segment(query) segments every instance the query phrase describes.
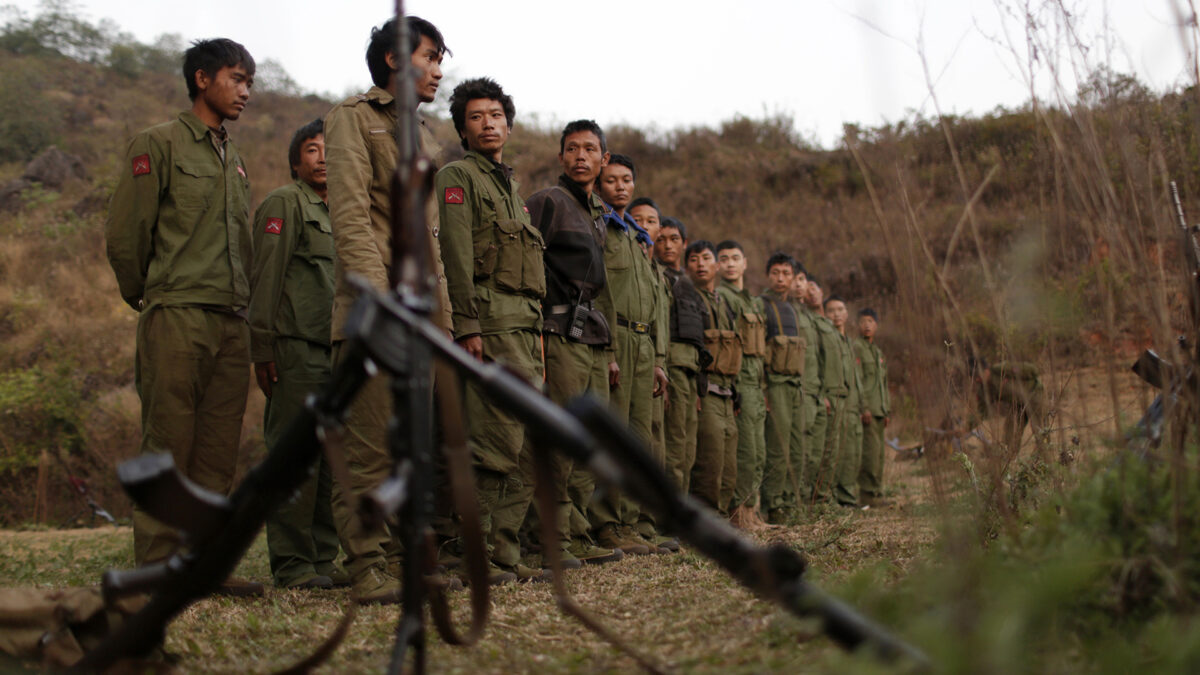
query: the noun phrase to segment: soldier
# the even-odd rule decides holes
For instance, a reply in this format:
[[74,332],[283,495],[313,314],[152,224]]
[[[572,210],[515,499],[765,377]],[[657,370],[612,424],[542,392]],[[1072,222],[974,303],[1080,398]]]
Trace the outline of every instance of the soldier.
[[[253,233],[255,253],[249,310],[251,353],[257,384],[267,398],[264,414],[264,440],[269,448],[277,445],[290,421],[303,410],[306,395],[320,387],[330,376],[330,320],[333,297],[333,241],[327,205],[323,121],[319,118],[298,129],[289,145],[288,158],[294,182],[271,192],[255,212]],[[340,549],[331,507],[332,481],[329,467],[323,456],[319,458],[313,473],[286,504],[269,516],[266,523],[269,562],[277,587],[306,589],[348,585],[348,577],[334,563]]]
[[[332,360],[339,362],[343,348],[343,326],[356,296],[347,279],[352,274],[365,279],[376,289],[387,290],[391,253],[391,187],[397,161],[395,137],[397,76],[401,55],[397,54],[396,24],[394,18],[372,31],[365,58],[374,84],[365,94],[352,96],[335,106],[325,118],[329,209],[335,244],[335,290],[331,324]],[[367,383],[348,410],[342,447],[349,467],[350,485],[333,484],[334,517],[356,599],[364,603],[394,603],[400,600],[400,548],[389,530],[367,531],[353,510],[357,495],[372,489],[388,476],[392,465],[385,437],[393,406],[388,378],[378,376]],[[430,22],[411,16],[406,18],[417,99],[424,104],[433,101],[442,75],[440,65],[448,51],[440,31]],[[437,242],[437,207],[431,199],[426,212],[431,235],[431,255],[438,273],[439,310],[435,318],[446,331],[451,329],[450,310]],[[422,147],[427,156],[436,146],[422,125]]]
[[[597,192],[610,209],[604,216],[606,227],[605,258],[608,292],[600,297],[605,302],[611,300],[617,323],[613,333],[617,369],[610,379],[610,405],[619,417],[628,423],[630,429],[647,443],[651,442],[652,400],[662,396],[666,388],[665,358],[668,339],[668,324],[658,321],[657,275],[645,253],[641,239],[645,234],[626,211],[635,189],[636,169],[631,159],[625,155],[612,154],[597,180]],[[653,515],[641,509],[637,503],[610,490],[599,499],[592,500],[589,517],[598,539],[605,542],[620,539],[638,541],[657,553],[678,550],[678,542],[659,535],[655,528]],[[618,532],[616,537],[603,531],[615,528]],[[572,476],[588,477],[585,472],[575,472]],[[666,546],[659,548],[660,538]],[[585,483],[583,493],[589,492]]]
[[848,312],[844,300],[835,295],[825,300],[826,315],[838,333],[838,347],[842,376],[847,392],[839,415],[841,423],[838,429],[837,445],[833,453],[833,496],[840,506],[858,506],[858,475],[861,468],[862,430],[861,418],[866,409],[861,394],[861,369],[846,331]]
[[727,505],[734,523],[744,527],[754,527],[761,524],[757,503],[763,477],[766,453],[764,431],[766,414],[764,357],[766,353],[766,341],[763,302],[744,288],[744,279],[747,263],[743,248],[736,241],[726,240],[716,246],[720,280],[717,290],[725,304],[731,308],[736,318],[738,332],[742,339],[743,358],[736,382],[737,389],[740,394],[740,410],[737,416],[738,441],[737,446],[736,477],[723,477],[723,481],[737,480],[732,487],[732,503]]
[[707,379],[702,369],[712,359],[704,345],[704,302],[692,281],[682,269],[683,255],[687,245],[686,226],[677,219],[669,217],[662,219],[654,247],[654,256],[670,286],[672,300],[670,310],[670,343],[668,347],[668,386],[664,414],[666,462],[669,474],[673,475],[679,488],[685,492],[689,492],[691,474],[696,458],[696,440],[700,390],[707,389]]
[[987,417],[999,416],[1003,418],[1003,433],[1006,455],[1002,458],[1010,462],[1018,456],[1025,425],[1030,425],[1036,445],[1042,443],[1039,431],[1046,417],[1043,388],[1037,366],[1030,362],[1006,361],[990,364],[981,357],[969,359],[968,365],[974,384],[974,410],[969,414],[967,429],[975,428]]
[[[769,407],[765,422],[765,466],[761,492],[769,523],[784,524],[791,518],[795,503],[795,496],[803,482],[803,446],[809,406],[805,406],[803,384],[808,344],[802,331],[807,322],[800,318],[800,312],[788,299],[793,287],[797,264],[792,257],[784,253],[776,253],[769,258],[767,265],[769,287],[760,298],[764,308],[767,348],[768,352],[765,365]],[[818,345],[812,344],[812,353],[819,353]]]
[[[249,184],[244,164],[222,122],[238,119],[249,99],[256,62],[242,45],[227,39],[197,40],[185,53],[183,67],[191,107],[175,120],[141,131],[129,141],[105,225],[108,257],[124,301],[138,312],[135,382],[141,402],[142,431],[141,452],[171,452],[179,472],[200,486],[222,495],[230,492],[236,466],[241,424],[247,398],[250,338],[247,314],[252,244],[249,228]],[[135,506],[133,520],[135,561],[139,566],[166,559],[181,541],[176,533]],[[230,579],[220,590],[231,595],[259,595],[263,585]]]
[[700,393],[701,406],[698,415],[696,457],[692,470],[690,492],[723,516],[727,516],[736,480],[737,463],[736,380],[742,361],[742,342],[736,330],[736,318],[733,311],[716,292],[717,276],[716,250],[711,242],[700,240],[689,245],[686,251],[688,273],[700,294],[705,307],[704,339],[706,348],[712,355],[712,362],[706,367],[707,385]]
[[817,414],[806,436],[803,474],[806,482],[798,498],[819,501],[829,500],[832,490],[835,453],[840,447],[840,430],[843,424],[841,414],[844,409],[843,403],[848,392],[838,332],[825,315],[823,291],[817,281],[809,275],[807,279],[807,292],[806,299],[820,348],[820,378],[821,384]]
[[858,328],[860,336],[854,343],[855,353],[861,368],[863,401],[865,409],[862,416],[863,435],[861,469],[857,477],[860,498],[870,506],[886,506],[883,497],[884,455],[884,430],[890,421],[890,396],[888,388],[887,367],[881,351],[874,341],[878,324],[878,314],[872,308],[864,308],[858,312]]
[[[560,405],[585,391],[607,399],[610,378],[605,366],[616,362],[610,336],[617,319],[604,313],[598,299],[606,290],[604,205],[594,191],[595,181],[609,157],[602,129],[592,120],[580,120],[569,123],[561,133],[559,160],[563,170],[556,185],[536,192],[527,201],[533,225],[540,231],[546,244],[544,257],[547,292],[542,306],[546,385],[548,397]],[[603,548],[596,547],[584,530],[571,531],[572,502],[568,490],[572,469],[571,462],[558,453],[552,456],[553,489],[559,507],[556,516],[559,532],[559,542],[543,542],[544,546],[559,545],[565,565],[576,566],[572,561],[597,564],[619,560],[623,555],[618,549],[647,553],[647,548],[634,542],[611,541]],[[586,504],[592,495],[579,495],[580,503]],[[531,465],[522,474],[532,478]]]
[[[667,343],[669,348],[670,335],[669,331],[671,298],[670,285],[666,278],[663,266],[653,256],[654,241],[658,234],[661,218],[661,214],[655,202],[648,197],[640,197],[633,200],[628,209],[630,215],[646,234],[645,252],[651,263],[654,274],[657,315],[656,320],[666,327]],[[664,420],[665,402],[669,395],[665,390],[662,396],[654,397],[652,401],[651,426],[651,450],[655,458],[666,468],[665,429]]]
[[793,267],[795,271],[790,299],[797,316],[800,334],[806,344],[804,372],[802,377],[804,433],[802,443],[790,448],[792,475],[786,486],[790,493],[787,503],[797,506],[810,495],[814,477],[809,466],[810,449],[823,447],[828,420],[829,408],[823,382],[825,358],[819,327],[820,315],[808,304],[811,298],[810,287],[819,288],[800,262],[796,261]]
[[[434,190],[438,203],[443,255],[453,315],[455,340],[477,359],[498,363],[537,386],[544,374],[541,353],[541,301],[545,294],[542,235],[531,223],[510,167],[502,163],[502,154],[514,121],[515,109],[511,98],[490,78],[467,79],[456,87],[450,99],[451,117],[467,153],[464,159],[450,163],[437,173]],[[493,567],[491,577],[494,582],[541,579],[541,571],[521,565],[518,532],[532,498],[532,485],[522,481],[519,472],[525,454],[532,452],[523,425],[471,383],[467,388],[465,402],[468,435],[474,460],[481,515]],[[521,482],[520,489],[508,488]]]

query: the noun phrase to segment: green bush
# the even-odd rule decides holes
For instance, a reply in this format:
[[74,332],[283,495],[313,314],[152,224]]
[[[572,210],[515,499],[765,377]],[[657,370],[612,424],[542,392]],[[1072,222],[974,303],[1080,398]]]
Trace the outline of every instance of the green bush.
[[76,450],[80,442],[80,422],[81,395],[73,376],[74,367],[61,362],[52,372],[37,367],[0,373],[0,473],[10,473],[37,465],[41,450],[48,447],[70,452]]

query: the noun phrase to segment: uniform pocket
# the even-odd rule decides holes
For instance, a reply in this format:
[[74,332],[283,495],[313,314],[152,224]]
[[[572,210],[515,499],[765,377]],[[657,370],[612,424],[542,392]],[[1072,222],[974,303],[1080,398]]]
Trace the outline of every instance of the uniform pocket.
[[218,186],[218,167],[206,162],[200,162],[192,160],[176,160],[175,165],[176,169],[171,187],[171,194],[175,202],[179,207],[189,209],[202,209],[207,206],[209,200]]
[[518,219],[498,219],[495,228],[495,241],[496,259],[493,272],[497,288],[511,292],[520,293],[540,298],[545,295],[545,275],[542,257],[542,242],[540,234]]
[[753,313],[743,313],[739,319],[738,332],[742,338],[743,346],[743,352],[745,356],[764,356],[766,352],[766,330],[764,320],[760,315]]
[[304,225],[304,236],[302,248],[298,253],[307,259],[327,259],[332,260],[334,256],[334,247],[332,235],[322,229],[322,224],[317,221],[307,221]]
[[776,374],[791,376],[803,375],[804,367],[805,345],[803,338],[794,336],[776,335],[767,344],[768,355],[767,360],[769,370]]
[[713,362],[709,365],[708,370],[721,375],[737,375],[740,369],[743,355],[743,350],[741,338],[735,331],[711,329],[705,329],[704,334],[704,340],[706,348],[713,356]]

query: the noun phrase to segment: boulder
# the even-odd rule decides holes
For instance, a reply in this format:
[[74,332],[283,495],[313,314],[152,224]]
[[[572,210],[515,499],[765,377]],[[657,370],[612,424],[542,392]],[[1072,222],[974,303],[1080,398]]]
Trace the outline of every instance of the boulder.
[[79,157],[65,152],[56,147],[51,146],[35,157],[26,167],[22,178],[32,182],[41,183],[46,189],[59,190],[70,178],[87,179],[87,173],[83,162]]

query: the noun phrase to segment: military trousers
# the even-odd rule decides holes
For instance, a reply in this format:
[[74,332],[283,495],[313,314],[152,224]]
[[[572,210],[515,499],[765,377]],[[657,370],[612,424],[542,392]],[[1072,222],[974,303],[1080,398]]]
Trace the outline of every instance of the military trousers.
[[872,420],[868,423],[863,423],[862,433],[863,435],[861,469],[857,478],[860,495],[865,498],[875,498],[882,497],[883,492],[885,453],[884,424],[886,418],[879,416],[872,416]]
[[763,481],[766,456],[765,421],[767,416],[765,393],[758,383],[747,383],[742,392],[740,410],[736,416],[738,437],[737,446],[736,480],[730,504],[726,507],[731,511],[741,505],[755,507]]
[[[250,381],[249,328],[245,319],[233,314],[194,307],[153,306],[139,315],[136,338],[135,383],[141,403],[142,436],[139,450],[144,453],[170,453],[178,470],[197,485],[225,496],[231,491],[237,463],[240,435]],[[133,516],[135,562],[139,566],[165,559],[181,542],[177,533],[135,506]]]
[[736,481],[737,463],[737,443],[738,431],[732,398],[709,393],[701,397],[701,408],[698,415],[698,421],[695,463],[691,471],[690,493],[721,514],[726,515]]
[[671,366],[668,371],[668,400],[664,410],[664,421],[666,461],[668,475],[672,476],[680,490],[686,493],[690,490],[690,477],[696,458],[698,410],[697,406],[698,394],[696,373],[687,368]]
[[[616,347],[616,361],[620,369],[619,384],[609,390],[609,406],[638,438],[648,445],[651,440],[651,426],[654,377],[655,345],[652,335],[637,333],[626,327],[617,326],[612,336]],[[614,490],[608,490],[591,501],[588,517],[594,531],[610,524],[636,526],[641,522],[646,523],[653,529],[653,516],[642,512],[637,503]]]
[[[468,439],[476,472],[482,527],[486,535],[491,559],[498,564],[512,566],[520,561],[520,546],[518,534],[532,502],[534,484],[532,475],[527,475],[533,450],[527,437],[525,425],[507,412],[496,401],[488,399],[476,384],[469,383],[465,393]],[[498,363],[540,389],[543,383],[544,370],[540,335],[530,330],[482,336],[484,360]]]
[[799,484],[800,492],[796,497],[797,504],[804,504],[810,499],[816,486],[826,440],[829,435],[830,420],[832,416],[831,410],[826,408],[824,401],[820,396],[805,393],[806,402],[813,409],[812,420],[805,433],[805,440],[802,447],[803,458]]
[[813,470],[812,478],[813,490],[811,498],[814,501],[832,501],[837,477],[836,472],[839,466],[840,455],[846,444],[846,395],[831,395],[829,397],[830,405],[824,442],[820,448],[813,448],[813,452],[809,454],[810,460],[815,456],[816,462],[809,461],[808,468]]
[[[323,454],[318,457],[310,475],[291,497],[266,519],[266,529],[269,564],[276,586],[287,586],[332,571],[339,551],[339,543],[332,513],[332,481],[330,469]],[[304,409],[305,397],[318,389],[328,380],[330,372],[330,348],[304,340],[278,337],[274,343],[274,361],[278,378],[272,385],[264,412],[264,439],[268,448],[273,448],[283,436],[288,426]]]
[[843,421],[842,444],[834,471],[835,478],[833,496],[840,505],[856,505],[858,501],[858,478],[861,468],[861,462],[863,435],[863,425],[856,405],[853,409],[847,409],[842,416]]
[[806,407],[800,382],[785,380],[768,382],[767,394],[770,405],[765,422],[765,463],[761,493],[763,506],[769,512],[773,510],[796,508],[795,495],[802,481],[804,436],[807,426],[805,417]]

